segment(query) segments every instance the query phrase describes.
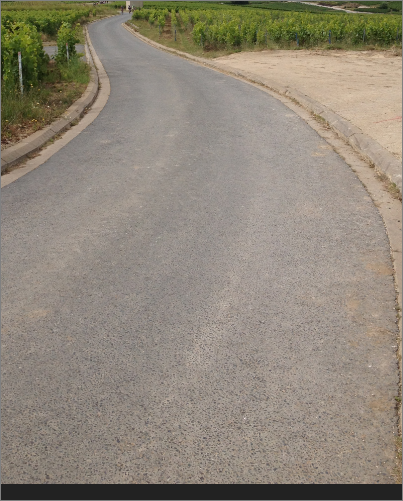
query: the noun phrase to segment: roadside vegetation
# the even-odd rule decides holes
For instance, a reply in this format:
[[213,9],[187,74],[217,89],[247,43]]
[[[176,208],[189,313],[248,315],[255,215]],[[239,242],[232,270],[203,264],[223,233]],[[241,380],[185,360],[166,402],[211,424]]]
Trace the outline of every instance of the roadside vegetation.
[[[116,13],[115,2],[95,6],[91,3],[73,2],[2,2],[1,31],[1,139],[2,149],[12,145],[32,133],[49,124],[58,117],[82,95],[88,85],[90,76],[90,68],[82,59],[83,54],[76,54],[75,44],[84,43],[83,24],[102,17]],[[57,45],[57,55],[51,58],[44,52],[44,45]],[[18,60],[19,51],[21,55],[22,79],[23,85],[21,90]]]
[[302,12],[298,10],[301,4],[285,3],[275,10],[275,4],[260,9],[260,3],[250,3],[245,5],[221,4],[208,4],[201,2],[145,2],[143,8],[135,10],[132,17],[132,24],[138,27],[141,34],[170,47],[197,55],[212,57],[245,50],[318,48],[325,49],[366,50],[387,49],[392,47],[401,48],[402,32],[402,20],[399,16],[367,15],[354,15],[336,11],[330,12],[319,7],[313,6],[323,12]]
[[318,6],[296,2],[267,2],[251,1],[245,3],[245,6],[251,8],[257,8],[275,10],[280,10],[296,12],[332,12],[333,10]]
[[[205,10],[206,8],[216,10],[223,10],[243,8],[253,8],[302,12],[328,12],[333,13],[333,9],[328,9],[318,6],[311,5],[298,2],[258,1],[236,1],[218,2],[208,2],[208,4],[203,1],[180,1],[180,9]],[[171,1],[164,2],[156,1],[144,1],[144,8],[153,8],[157,9],[162,8],[167,8],[170,10],[178,6],[179,2]]]

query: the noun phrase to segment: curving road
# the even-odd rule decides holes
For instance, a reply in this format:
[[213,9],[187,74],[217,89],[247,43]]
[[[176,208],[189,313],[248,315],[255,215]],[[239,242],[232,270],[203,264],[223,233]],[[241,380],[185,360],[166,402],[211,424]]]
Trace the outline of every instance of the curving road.
[[256,87],[152,48],[122,29],[122,15],[90,25],[90,37],[112,83],[109,101],[92,124],[44,164],[2,190],[2,483],[269,483],[392,483],[395,452],[396,416],[394,406],[397,384],[395,295],[388,239],[381,217],[355,174],[305,122],[276,100]]

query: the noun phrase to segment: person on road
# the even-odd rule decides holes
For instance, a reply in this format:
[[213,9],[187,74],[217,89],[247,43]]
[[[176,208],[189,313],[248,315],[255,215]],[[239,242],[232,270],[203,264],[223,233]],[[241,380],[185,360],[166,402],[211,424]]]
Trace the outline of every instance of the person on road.
[[124,8],[125,7],[121,6],[121,13],[123,16],[123,12]]
[[129,4],[128,11],[129,9],[129,14],[131,14],[131,10],[132,10],[131,6]]

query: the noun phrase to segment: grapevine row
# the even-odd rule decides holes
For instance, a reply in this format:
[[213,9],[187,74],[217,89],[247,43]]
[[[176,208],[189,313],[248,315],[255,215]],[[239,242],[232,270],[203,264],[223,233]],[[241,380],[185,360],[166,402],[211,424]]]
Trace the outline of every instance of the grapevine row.
[[191,33],[194,43],[213,46],[225,45],[235,47],[243,43],[264,44],[269,40],[279,43],[287,43],[295,41],[298,36],[298,43],[302,45],[313,46],[328,42],[330,33],[332,42],[347,42],[352,44],[371,43],[385,46],[389,46],[401,41],[402,23],[400,16],[368,15],[352,15],[317,14],[301,12],[271,11],[265,11],[211,9],[180,9],[176,10],[143,8],[135,11],[133,15],[133,19],[146,19],[151,25],[156,24],[163,27],[167,17],[171,16],[171,24],[176,24]]
[[70,11],[52,10],[46,10],[6,11],[2,13],[1,20],[2,28],[5,29],[15,23],[25,23],[35,26],[38,31],[47,35],[54,36],[62,25],[64,22],[72,25],[84,18],[88,18],[91,12],[91,9],[75,9]]

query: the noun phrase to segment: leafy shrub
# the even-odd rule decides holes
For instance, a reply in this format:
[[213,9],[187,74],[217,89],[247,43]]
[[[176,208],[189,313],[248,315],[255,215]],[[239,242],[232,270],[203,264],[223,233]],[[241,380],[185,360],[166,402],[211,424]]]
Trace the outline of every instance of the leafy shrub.
[[18,82],[19,78],[18,59],[18,52],[21,52],[23,80],[25,88],[36,85],[46,71],[46,65],[48,58],[44,52],[40,35],[35,26],[21,22],[8,24],[8,29],[1,30],[1,73],[3,84],[8,88],[14,87]]
[[63,22],[61,26],[58,31],[57,38],[57,42],[58,52],[55,60],[59,63],[64,63],[67,59],[67,52],[66,43],[69,51],[69,57],[74,57],[76,53],[75,44],[79,42],[76,36],[75,32],[69,23]]
[[161,15],[158,18],[158,25],[163,29],[165,25],[166,21],[165,16]]
[[238,46],[244,42],[251,44],[262,44],[268,39],[280,44],[289,44],[294,42],[297,32],[300,45],[311,46],[319,45],[327,42],[330,30],[333,42],[344,42],[357,45],[364,43],[389,46],[400,40],[402,20],[394,16],[372,15],[374,16],[318,14],[278,11],[260,11],[247,9],[242,12],[234,10],[200,10],[194,11],[187,9],[179,12],[186,29],[187,21],[193,24],[193,41],[198,44],[203,40],[209,41],[210,46],[226,45],[231,46]]
[[90,13],[90,9],[78,9],[69,11],[45,10],[32,10],[13,11],[7,11],[2,14],[1,23],[6,29],[8,25],[18,22],[22,22],[34,25],[39,32],[52,36],[56,35],[63,22],[66,22],[72,25],[78,21],[89,17]]

